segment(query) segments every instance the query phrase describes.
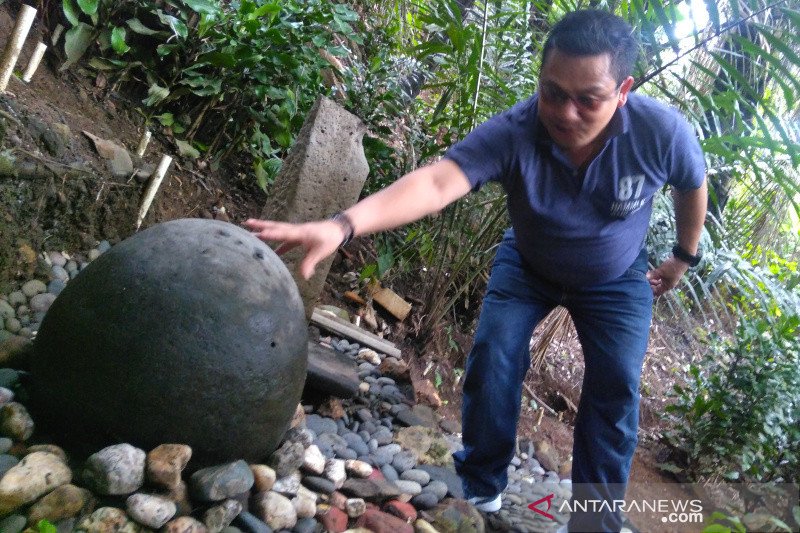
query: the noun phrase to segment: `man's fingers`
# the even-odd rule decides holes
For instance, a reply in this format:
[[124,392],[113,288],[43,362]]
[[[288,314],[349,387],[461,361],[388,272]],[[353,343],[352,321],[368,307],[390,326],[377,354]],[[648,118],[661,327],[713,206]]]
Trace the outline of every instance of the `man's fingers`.
[[273,250],[278,255],[282,255],[301,244],[297,242],[282,242],[278,247]]

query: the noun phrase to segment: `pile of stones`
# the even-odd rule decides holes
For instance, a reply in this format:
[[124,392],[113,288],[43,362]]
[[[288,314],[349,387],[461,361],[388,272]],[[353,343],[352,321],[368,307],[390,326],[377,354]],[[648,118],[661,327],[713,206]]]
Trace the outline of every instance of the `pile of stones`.
[[[25,406],[25,371],[0,369],[0,532],[43,531],[37,524],[44,520],[55,525],[58,532],[79,531],[90,533],[162,531],[169,532],[256,532],[285,531],[304,532],[357,530],[382,532],[485,531],[552,531],[569,518],[557,508],[570,495],[569,479],[560,479],[557,465],[536,459],[543,454],[530,443],[522,440],[509,472],[509,482],[501,512],[484,516],[462,499],[460,480],[453,470],[451,453],[461,447],[458,423],[441,420],[431,408],[414,404],[407,391],[408,369],[404,362],[343,339],[324,337],[320,341],[356,361],[361,383],[357,397],[343,400],[332,398],[318,405],[301,405],[279,448],[261,464],[249,464],[241,460],[205,468],[192,465],[192,448],[179,443],[165,443],[149,451],[127,444],[116,444],[83,458],[71,457],[55,444],[41,443],[47,428],[37,428]],[[4,299],[21,325],[14,338],[19,339],[24,326],[33,334],[46,309],[25,314],[38,294],[56,295],[59,288],[52,282],[63,277],[59,267],[70,277],[82,267],[80,263],[53,252],[47,256],[54,272],[46,291],[37,290],[17,291]],[[527,508],[528,504],[555,493],[550,519]],[[0,367],[10,360],[0,347]],[[103,252],[99,247],[86,257],[93,258]]]
[[26,338],[33,338],[45,314],[56,297],[64,288],[69,280],[74,278],[91,261],[97,258],[111,247],[108,241],[103,241],[85,255],[72,256],[54,251],[43,255],[42,263],[48,270],[48,279],[46,283],[39,279],[31,279],[22,284],[19,289],[0,297],[0,343],[14,335]]

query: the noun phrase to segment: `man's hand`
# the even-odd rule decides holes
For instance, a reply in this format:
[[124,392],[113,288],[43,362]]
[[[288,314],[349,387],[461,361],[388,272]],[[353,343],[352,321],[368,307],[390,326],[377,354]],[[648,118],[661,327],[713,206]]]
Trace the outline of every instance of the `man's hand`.
[[676,287],[684,273],[688,270],[689,266],[688,264],[671,256],[655,269],[647,272],[646,275],[650,283],[654,296],[657,297]]
[[305,249],[305,255],[300,264],[299,270],[304,279],[309,279],[314,273],[316,265],[326,257],[334,253],[345,237],[342,226],[330,220],[297,224],[253,219],[249,219],[242,224],[256,236],[263,241],[276,241],[281,243],[274,251],[280,255],[300,245]]

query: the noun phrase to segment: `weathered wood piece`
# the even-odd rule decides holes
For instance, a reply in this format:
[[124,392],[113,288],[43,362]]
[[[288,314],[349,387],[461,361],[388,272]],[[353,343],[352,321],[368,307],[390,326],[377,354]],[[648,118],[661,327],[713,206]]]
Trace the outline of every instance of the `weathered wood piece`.
[[402,353],[394,344],[373,334],[330,314],[321,312],[315,309],[312,314],[311,321],[314,324],[339,335],[355,341],[363,345],[385,354],[400,358]]

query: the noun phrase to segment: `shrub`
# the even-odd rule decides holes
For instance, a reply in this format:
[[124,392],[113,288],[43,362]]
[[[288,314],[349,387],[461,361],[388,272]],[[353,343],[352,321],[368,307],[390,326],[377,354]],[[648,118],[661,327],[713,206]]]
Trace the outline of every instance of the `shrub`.
[[764,482],[769,481],[795,482],[800,468],[800,343],[797,329],[800,319],[793,315],[771,320],[746,316],[741,319],[734,338],[726,340],[713,333],[708,339],[709,350],[699,364],[690,366],[690,382],[684,387],[675,385],[676,403],[667,407],[673,428],[666,436],[670,444],[682,453],[688,475],[697,480],[723,478]]

